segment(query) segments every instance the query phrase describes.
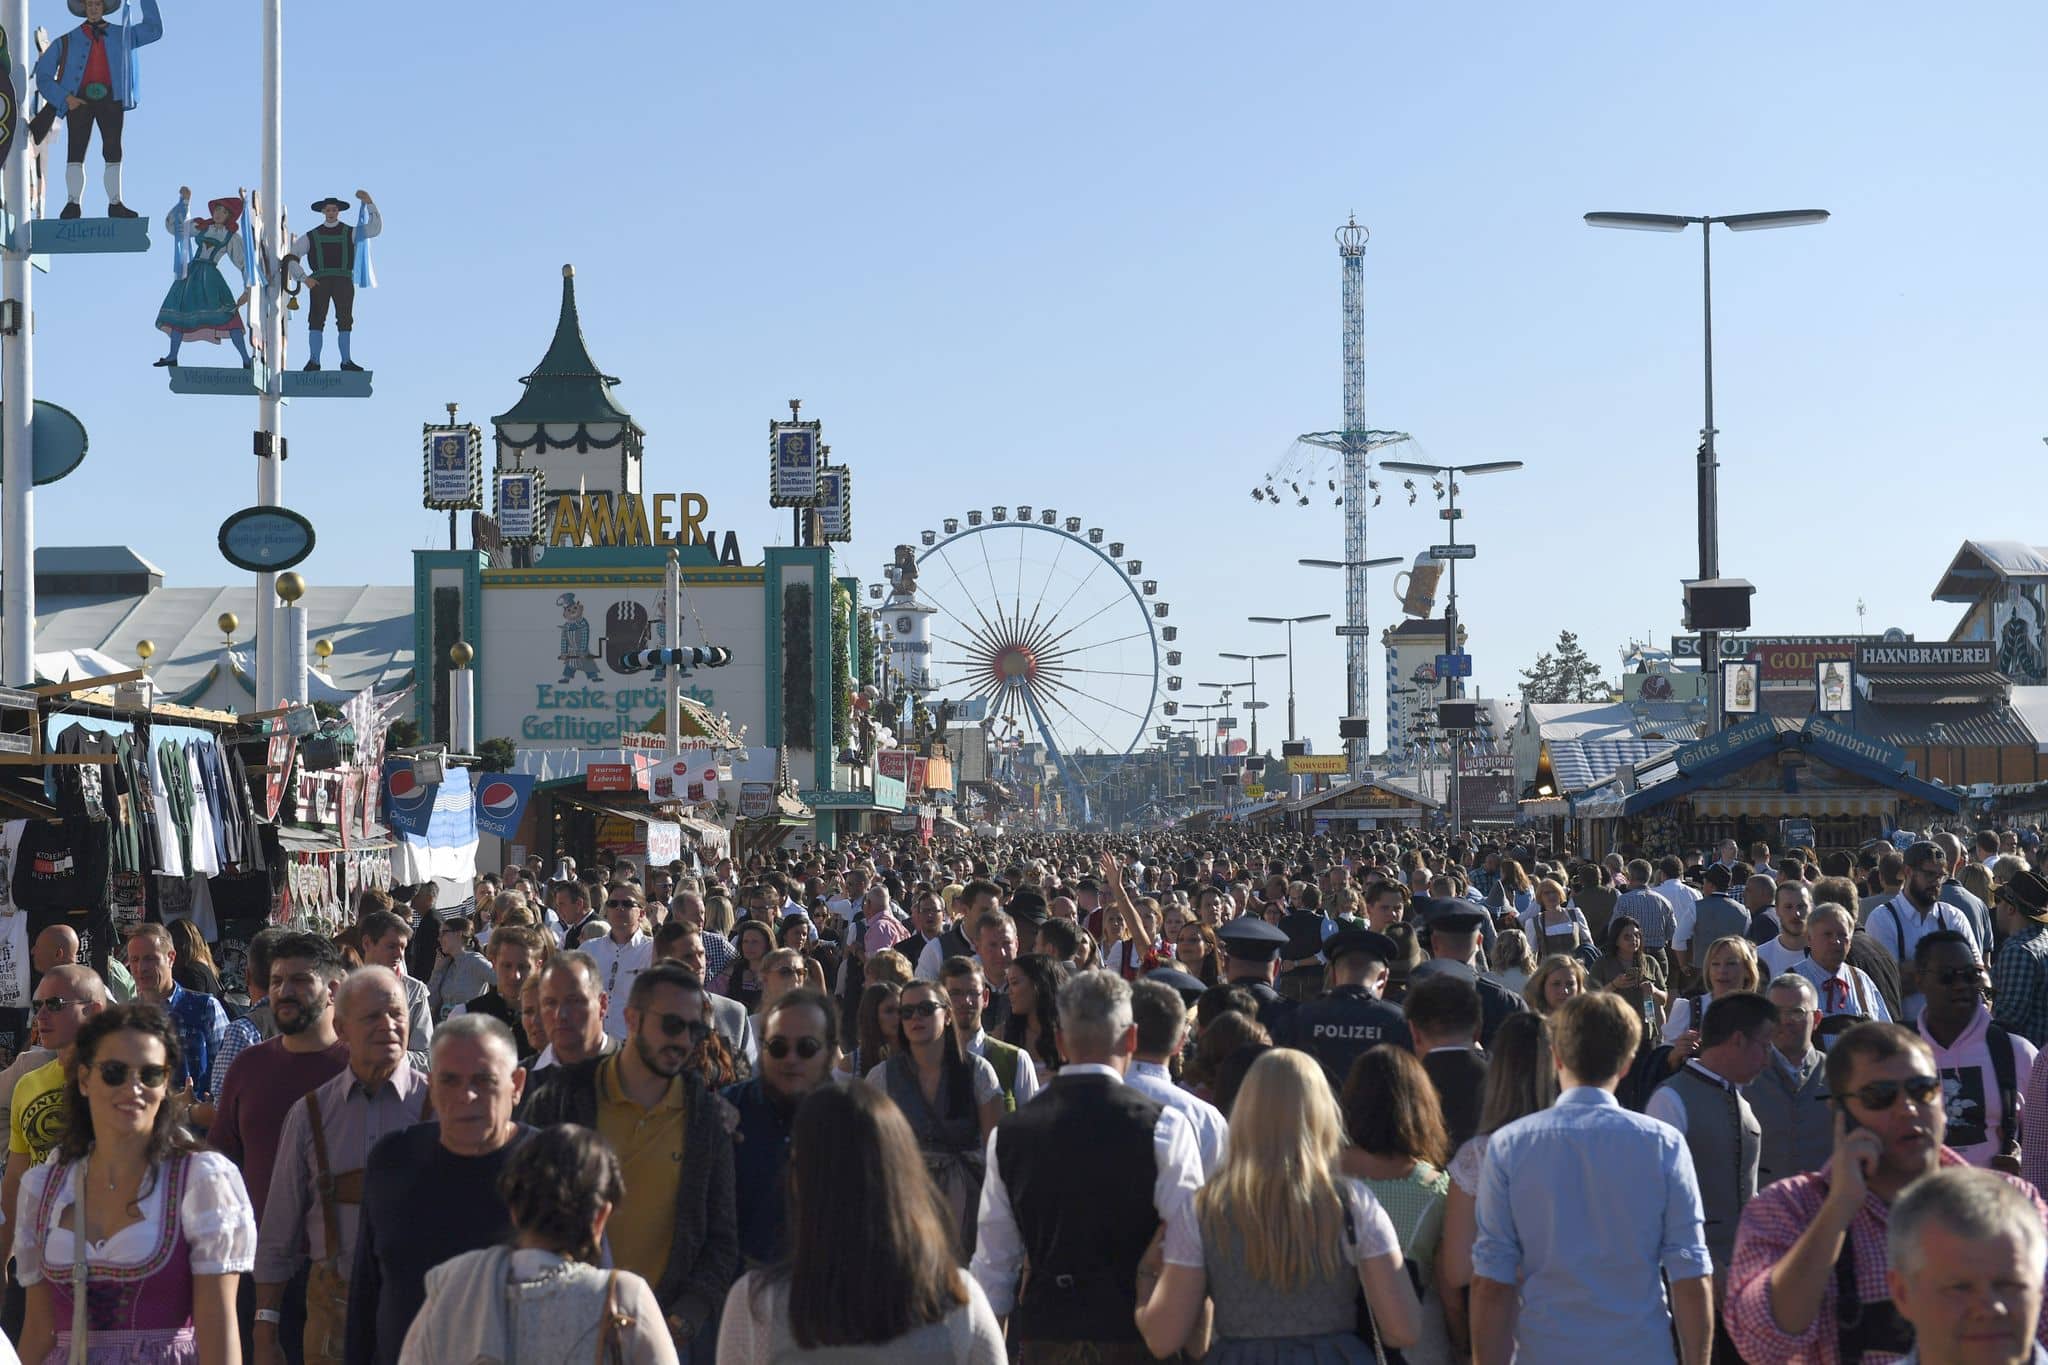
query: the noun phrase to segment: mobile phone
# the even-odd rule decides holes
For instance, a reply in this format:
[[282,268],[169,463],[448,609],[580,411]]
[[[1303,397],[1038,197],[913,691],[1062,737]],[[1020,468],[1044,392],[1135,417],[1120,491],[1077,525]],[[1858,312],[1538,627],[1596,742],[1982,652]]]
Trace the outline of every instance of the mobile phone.
[[1845,1121],[1845,1130],[1851,1132],[1865,1127],[1847,1107],[1846,1102],[1838,1097],[1831,1100],[1832,1105]]

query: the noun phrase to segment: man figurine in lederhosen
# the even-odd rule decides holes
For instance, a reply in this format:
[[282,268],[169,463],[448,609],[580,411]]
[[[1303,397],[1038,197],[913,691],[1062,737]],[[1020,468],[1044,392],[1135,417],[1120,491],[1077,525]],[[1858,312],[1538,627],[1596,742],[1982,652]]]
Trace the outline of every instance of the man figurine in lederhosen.
[[68,202],[59,216],[64,219],[80,219],[85,159],[95,125],[100,131],[109,217],[132,218],[139,216],[122,203],[122,137],[125,112],[134,105],[132,49],[158,41],[163,34],[157,0],[138,0],[143,17],[139,24],[111,26],[104,16],[119,7],[124,0],[68,0],[70,12],[86,21],[46,49],[34,68],[37,86],[48,105],[63,112],[68,136],[66,179]]
[[335,313],[342,371],[360,372],[363,368],[352,361],[351,344],[358,244],[381,234],[381,215],[367,191],[358,190],[355,195],[367,209],[367,222],[360,230],[339,220],[349,205],[339,198],[326,198],[311,206],[325,220],[294,241],[292,274],[310,282],[312,300],[309,327],[310,358],[303,369],[320,371],[325,327],[331,305]]

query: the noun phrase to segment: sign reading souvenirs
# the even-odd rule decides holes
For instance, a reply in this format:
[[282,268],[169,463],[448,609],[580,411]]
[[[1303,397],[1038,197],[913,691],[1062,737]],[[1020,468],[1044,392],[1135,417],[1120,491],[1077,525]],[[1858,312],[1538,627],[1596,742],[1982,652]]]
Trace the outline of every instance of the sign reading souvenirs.
[[1289,755],[1285,762],[1289,774],[1314,774],[1341,775],[1348,771],[1346,756],[1341,754],[1322,755],[1314,754]]
[[556,495],[550,520],[548,546],[630,547],[652,545],[715,546],[719,564],[741,565],[737,534],[727,530],[722,537],[704,526],[709,503],[701,493],[657,493],[647,497],[637,493],[590,492],[581,494],[563,493]]
[[1893,670],[1944,671],[1961,669],[1990,670],[1996,667],[1992,644],[1988,642],[1931,644],[1898,643],[1865,645],[1858,649],[1855,662],[1858,668],[1881,668]]
[[423,430],[424,487],[423,506],[433,510],[477,509],[482,507],[482,435],[475,425],[425,425]]
[[218,539],[219,550],[230,564],[254,572],[280,571],[297,565],[311,554],[315,540],[312,525],[306,518],[285,508],[256,506],[233,513],[221,524]]
[[771,450],[770,505],[776,507],[805,507],[817,500],[821,457],[819,421],[770,422]]

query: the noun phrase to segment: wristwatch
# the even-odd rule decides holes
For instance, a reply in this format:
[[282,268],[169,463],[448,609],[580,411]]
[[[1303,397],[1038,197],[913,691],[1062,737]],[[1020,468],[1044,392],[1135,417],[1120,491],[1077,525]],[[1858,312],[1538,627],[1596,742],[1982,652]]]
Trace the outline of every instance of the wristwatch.
[[274,1309],[257,1309],[254,1313],[254,1322],[265,1323],[276,1326],[281,1324],[281,1311]]

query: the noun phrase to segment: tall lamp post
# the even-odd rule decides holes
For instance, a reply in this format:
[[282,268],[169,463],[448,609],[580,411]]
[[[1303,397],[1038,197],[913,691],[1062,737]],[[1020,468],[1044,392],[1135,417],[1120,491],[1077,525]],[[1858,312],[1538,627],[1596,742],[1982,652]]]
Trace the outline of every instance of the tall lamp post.
[[1258,662],[1289,658],[1287,654],[1276,652],[1254,654],[1219,652],[1219,657],[1248,663],[1250,675],[1249,684],[1250,700],[1246,707],[1252,714],[1249,754],[1256,755],[1260,753],[1258,741],[1258,712],[1261,708],[1257,698],[1256,681],[1256,667]]
[[[1303,566],[1343,571],[1346,577],[1348,599],[1354,570],[1360,587],[1361,602],[1365,575],[1371,569],[1399,564],[1403,561],[1399,555],[1358,560],[1315,558],[1300,558],[1297,562]],[[1347,689],[1346,716],[1366,719],[1369,731],[1369,682],[1361,686],[1360,671],[1347,667]],[[1350,780],[1361,780],[1370,757],[1369,734],[1354,748],[1347,744],[1346,749],[1352,756]],[[1349,637],[1366,630],[1366,626],[1345,624],[1335,627],[1336,634]],[[1371,670],[1363,670],[1368,678]]]
[[[1711,277],[1711,228],[1717,224],[1737,232],[1823,224],[1831,217],[1827,210],[1808,209],[1728,215],[1678,215],[1623,212],[1594,212],[1583,215],[1586,224],[1597,227],[1642,231],[1680,232],[1697,223],[1702,228],[1704,421],[1697,456],[1697,534],[1701,580],[1718,580],[1718,505],[1714,410]],[[1708,693],[1707,732],[1719,729],[1719,630],[1701,629],[1701,665]]]
[[1290,617],[1254,615],[1247,618],[1250,623],[1271,624],[1283,624],[1286,628],[1287,645],[1285,655],[1288,665],[1287,739],[1290,744],[1297,739],[1295,686],[1294,681],[1294,653],[1292,631],[1294,625],[1314,623],[1331,619],[1330,612]]
[[[1446,544],[1431,547],[1433,556],[1449,563],[1449,579],[1446,615],[1446,655],[1458,655],[1456,566],[1460,559],[1475,557],[1476,547],[1459,541],[1457,531],[1462,512],[1457,508],[1458,480],[1462,477],[1515,470],[1523,467],[1523,461],[1511,460],[1455,465],[1384,461],[1381,468],[1392,471],[1421,474],[1444,481],[1448,504],[1438,513],[1450,526]],[[1445,693],[1447,699],[1458,694],[1455,681],[1447,678]]]

